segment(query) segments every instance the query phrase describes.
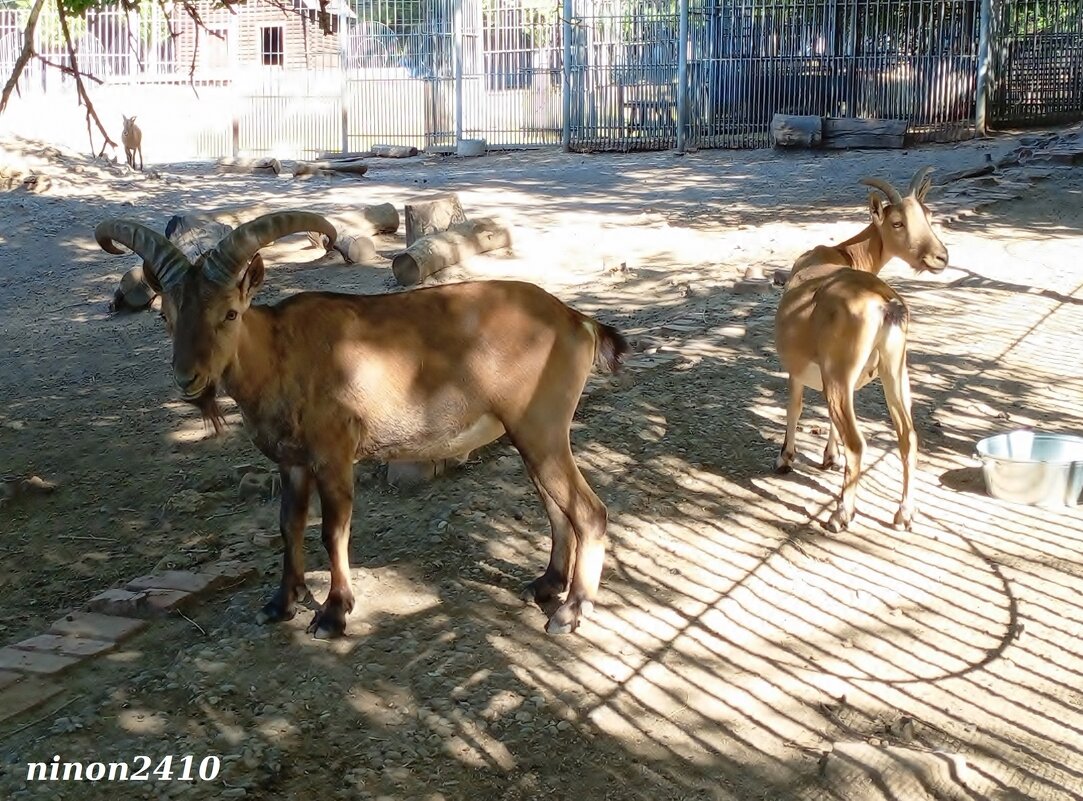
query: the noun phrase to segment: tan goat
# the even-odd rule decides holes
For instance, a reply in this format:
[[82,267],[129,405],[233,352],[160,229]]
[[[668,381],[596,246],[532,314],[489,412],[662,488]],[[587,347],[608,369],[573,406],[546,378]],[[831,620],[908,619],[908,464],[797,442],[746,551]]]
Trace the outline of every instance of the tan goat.
[[348,547],[353,501],[353,463],[366,459],[424,461],[450,458],[488,443],[505,433],[521,455],[553,528],[551,557],[546,570],[523,593],[542,605],[569,591],[546,625],[550,633],[572,632],[594,607],[604,560],[607,511],[577,468],[570,446],[570,423],[592,366],[615,371],[629,346],[616,330],[581,314],[533,284],[505,281],[470,282],[374,296],[305,291],[271,306],[251,305],[265,273],[258,249],[289,233],[315,231],[335,242],[335,228],[321,216],[303,212],[281,212],[262,216],[231,231],[227,226],[200,229],[174,218],[168,228],[177,244],[135,221],[109,220],[98,225],[95,238],[106,251],[119,254],[118,242],[145,258],[145,274],[163,294],[163,310],[173,343],[173,377],[184,398],[220,426],[216,397],[219,387],[236,401],[256,446],[279,466],[282,482],[280,525],[285,549],[281,585],[258,616],[265,622],[289,619],[308,594],[304,576],[303,537],[311,488],[315,486],[321,500],[323,541],[331,560],[331,592],[309,628],[319,636],[341,635],[354,601],[349,572]]
[[123,119],[123,126],[121,139],[125,150],[127,164],[133,169],[135,168],[135,156],[138,151],[139,158],[139,170],[143,171],[143,159],[141,149],[141,144],[142,134],[141,130],[135,123],[136,116],[129,117],[122,115]]
[[847,527],[853,517],[865,443],[853,407],[853,393],[879,375],[898,440],[903,466],[903,491],[894,526],[910,528],[914,510],[912,484],[917,455],[917,440],[912,419],[910,388],[906,359],[909,312],[903,298],[876,275],[893,256],[901,259],[916,271],[942,272],[948,264],[948,252],[931,227],[930,212],[923,201],[932,183],[928,166],[915,175],[904,198],[888,181],[868,177],[861,181],[874,189],[869,198],[870,224],[858,235],[835,246],[818,246],[799,257],[786,284],[775,318],[776,347],[788,380],[787,425],[785,439],[775,467],[778,473],[790,472],[795,456],[795,434],[803,403],[803,391],[806,385],[824,393],[830,417],[830,431],[823,459],[825,470],[835,464],[839,436],[846,452],[843,490],[827,527],[837,532]]

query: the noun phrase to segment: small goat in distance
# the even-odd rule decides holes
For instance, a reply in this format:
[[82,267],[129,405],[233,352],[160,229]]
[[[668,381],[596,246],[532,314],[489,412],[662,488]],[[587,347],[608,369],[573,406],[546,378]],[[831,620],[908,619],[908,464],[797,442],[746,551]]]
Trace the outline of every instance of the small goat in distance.
[[143,158],[141,148],[142,131],[135,123],[136,116],[129,117],[122,115],[123,119],[123,126],[121,138],[125,151],[127,165],[135,170],[135,156],[138,151],[139,158],[139,170],[143,171]]
[[879,375],[898,440],[903,466],[903,494],[894,521],[895,528],[910,527],[914,511],[912,484],[917,455],[917,440],[912,419],[910,385],[906,361],[909,312],[903,298],[876,275],[892,257],[901,259],[917,272],[940,273],[948,264],[948,251],[932,229],[930,213],[924,201],[931,186],[930,166],[917,172],[904,197],[888,181],[865,177],[861,182],[874,189],[869,198],[870,223],[860,234],[835,246],[819,246],[799,256],[786,284],[775,318],[776,345],[782,366],[789,376],[786,436],[776,463],[776,473],[790,472],[795,456],[796,429],[803,405],[803,390],[807,385],[824,393],[830,417],[830,433],[822,462],[826,470],[836,462],[839,437],[845,450],[845,469],[842,493],[827,526],[836,532],[845,529],[853,518],[865,444],[853,407],[853,393]]
[[629,347],[618,331],[576,311],[535,285],[511,281],[466,282],[385,295],[302,292],[271,306],[251,304],[265,274],[259,249],[285,235],[309,231],[323,233],[334,245],[336,229],[321,215],[278,211],[235,228],[196,218],[174,218],[166,228],[169,238],[131,220],[107,220],[96,228],[96,240],[110,254],[123,244],[144,258],[144,276],[164,296],[162,309],[173,344],[173,378],[182,395],[218,427],[221,420],[216,401],[219,386],[237,402],[255,446],[278,465],[282,482],[280,525],[284,546],[282,583],[260,612],[261,622],[288,620],[309,593],[305,584],[303,539],[312,487],[321,499],[323,540],[331,561],[331,591],[310,626],[317,636],[340,636],[354,603],[348,557],[354,487],[352,466],[358,460],[429,461],[459,456],[507,435],[520,454],[547,513],[553,534],[549,567],[525,589],[525,597],[555,608],[546,627],[551,634],[573,631],[594,607],[604,560],[607,512],[578,469],[570,447],[570,424],[591,368],[615,370]]

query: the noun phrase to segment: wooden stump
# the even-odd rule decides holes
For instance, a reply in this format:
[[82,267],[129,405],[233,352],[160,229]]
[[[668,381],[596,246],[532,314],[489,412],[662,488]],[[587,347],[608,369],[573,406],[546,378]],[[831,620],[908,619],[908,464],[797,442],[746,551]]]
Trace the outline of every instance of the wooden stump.
[[350,234],[346,234],[338,237],[333,249],[342,254],[347,264],[363,263],[370,264],[375,261],[377,254],[373,243],[368,237]]
[[465,222],[466,218],[456,194],[450,193],[426,198],[417,198],[407,201],[404,210],[406,246],[410,246],[423,237],[448,230],[454,225]]
[[416,147],[382,144],[373,145],[372,151],[372,155],[376,157],[393,158],[404,158],[417,156],[419,151]]
[[277,158],[245,159],[220,158],[216,164],[216,171],[220,173],[236,173],[240,174],[263,173],[272,173],[278,176],[281,172],[281,164]]
[[818,147],[822,141],[822,117],[810,115],[791,115],[775,114],[772,119],[770,131],[772,140],[776,147]]
[[401,286],[414,286],[439,271],[460,262],[471,255],[510,246],[511,242],[510,231],[500,222],[491,218],[483,218],[456,224],[446,231],[421,238],[404,251],[396,255],[392,262],[393,275]]

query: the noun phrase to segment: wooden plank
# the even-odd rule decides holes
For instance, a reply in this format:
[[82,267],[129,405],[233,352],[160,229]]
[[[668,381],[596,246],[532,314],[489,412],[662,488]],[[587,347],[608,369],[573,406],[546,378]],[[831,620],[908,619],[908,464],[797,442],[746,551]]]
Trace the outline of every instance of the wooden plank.
[[837,118],[828,117],[823,119],[823,147],[834,149],[857,148],[903,148],[908,124],[906,120],[878,119]]

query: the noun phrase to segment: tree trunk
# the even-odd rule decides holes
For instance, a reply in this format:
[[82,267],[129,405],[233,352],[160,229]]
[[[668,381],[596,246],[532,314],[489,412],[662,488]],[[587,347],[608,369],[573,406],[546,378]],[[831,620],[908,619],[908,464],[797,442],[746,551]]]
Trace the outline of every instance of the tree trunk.
[[823,147],[833,149],[858,148],[903,148],[908,125],[906,120],[833,118],[824,118],[823,127]]
[[818,147],[822,140],[822,118],[818,116],[802,115],[791,115],[775,114],[772,119],[770,131],[772,140],[776,147]]
[[421,238],[408,248],[394,257],[392,267],[395,278],[401,286],[411,286],[419,283],[440,270],[458,263],[471,255],[510,246],[511,242],[510,231],[501,223],[490,217],[456,224],[446,231]]
[[416,147],[381,144],[373,145],[372,151],[372,155],[376,157],[395,158],[404,158],[417,156],[419,151]]
[[216,171],[220,173],[273,173],[278,176],[281,172],[281,164],[276,158],[247,159],[219,158],[216,165]]
[[365,174],[368,168],[361,159],[338,159],[296,163],[293,172],[294,177],[310,175],[323,176],[329,173],[346,173],[360,176]]
[[423,237],[448,230],[454,225],[465,222],[466,218],[456,194],[450,193],[426,198],[417,198],[407,201],[404,208],[406,244],[408,248]]

